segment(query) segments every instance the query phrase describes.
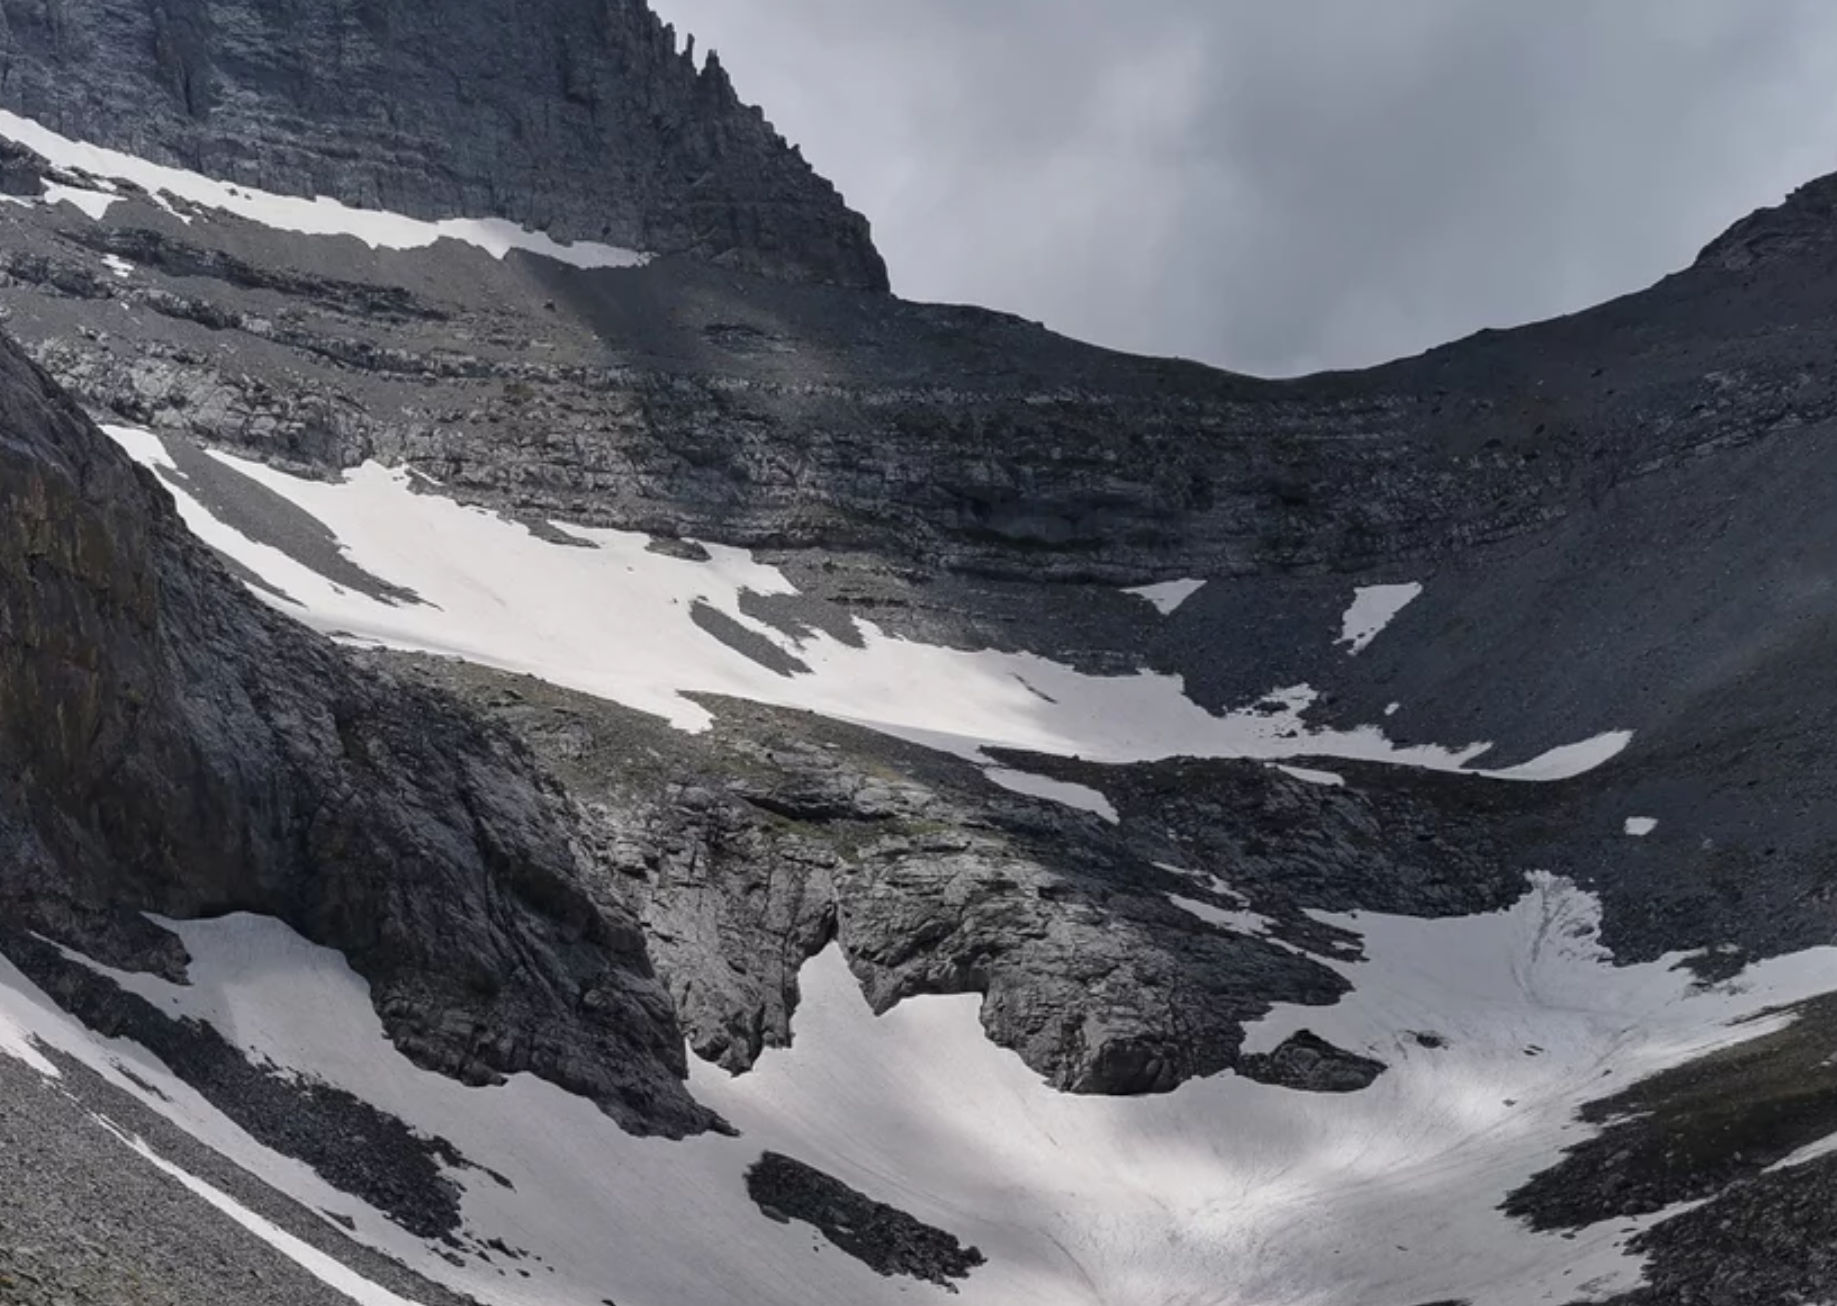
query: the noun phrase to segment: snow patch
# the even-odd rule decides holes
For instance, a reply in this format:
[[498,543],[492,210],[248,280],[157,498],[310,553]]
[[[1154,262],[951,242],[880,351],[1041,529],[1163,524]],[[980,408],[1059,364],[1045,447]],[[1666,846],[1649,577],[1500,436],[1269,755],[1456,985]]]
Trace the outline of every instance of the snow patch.
[[[30,1029],[21,1022],[7,1020],[3,1005],[0,1005],[0,1055],[8,1056],[21,1062],[37,1073],[48,1079],[59,1079],[61,1075],[55,1066],[40,1053]],[[0,958],[0,968],[12,969]],[[0,984],[4,984],[6,976],[0,973]]]
[[1804,1146],[1769,1166],[1763,1173],[1772,1173],[1798,1167],[1837,1153],[1837,1133]]
[[993,783],[1012,792],[1053,801],[1076,809],[1096,814],[1111,823],[1120,823],[1120,816],[1103,792],[1091,787],[1005,767],[991,766],[984,769],[985,776]]
[[1205,902],[1169,893],[1168,899],[1177,907],[1210,925],[1239,933],[1261,936],[1273,928],[1275,922],[1260,913],[1247,910],[1227,910]]
[[1624,833],[1629,836],[1642,838],[1650,835],[1656,830],[1658,823],[1654,817],[1628,817],[1624,823]]
[[1200,579],[1184,579],[1124,589],[1123,593],[1146,600],[1164,616],[1171,615],[1208,582]]
[[1421,583],[1410,583],[1356,588],[1354,599],[1342,618],[1342,633],[1338,642],[1348,645],[1348,655],[1356,655],[1365,649],[1395,618],[1403,609],[1424,591]]
[[113,254],[103,255],[102,261],[107,268],[118,277],[125,278],[131,275],[135,268],[133,264],[117,255]]
[[44,202],[53,206],[62,203],[69,203],[80,210],[93,220],[101,220],[120,196],[101,191],[77,187],[59,183],[47,183],[43,193]]
[[1550,782],[1570,779],[1593,770],[1619,755],[1633,740],[1633,731],[1612,731],[1573,744],[1556,747],[1527,762],[1512,767],[1481,772],[1495,779],[1523,781]]
[[[502,260],[514,248],[581,268],[632,267],[648,261],[644,254],[593,242],[559,243],[545,233],[527,230],[512,222],[494,218],[455,218],[433,221],[377,210],[353,208],[324,196],[312,199],[275,194],[219,181],[200,174],[152,163],[122,152],[72,140],[20,115],[0,110],[0,137],[30,148],[58,167],[98,178],[135,184],[156,197],[164,195],[235,215],[280,230],[318,236],[352,236],[373,248],[414,249],[448,238],[471,244]],[[46,201],[68,200],[99,220],[118,196],[52,183],[45,190]]]
[[[107,424],[101,424],[100,429],[135,461],[153,470],[177,470],[177,464],[167,452],[161,439],[152,432],[137,427]],[[190,502],[188,498],[172,490],[182,512]],[[196,534],[204,538],[197,525],[187,515],[186,524]],[[190,503],[194,512],[202,512],[205,517],[211,516],[194,503]]]

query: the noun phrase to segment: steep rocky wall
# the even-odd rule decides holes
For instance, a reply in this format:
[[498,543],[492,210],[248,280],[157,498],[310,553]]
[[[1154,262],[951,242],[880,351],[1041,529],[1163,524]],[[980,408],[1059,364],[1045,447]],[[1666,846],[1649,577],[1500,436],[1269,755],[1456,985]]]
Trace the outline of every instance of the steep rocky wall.
[[709,1123],[683,1090],[684,1054],[668,996],[655,978],[635,919],[586,897],[561,799],[537,779],[522,750],[437,696],[357,671],[328,643],[250,600],[181,526],[169,500],[6,340],[0,339],[0,951],[16,931],[35,930],[121,965],[180,974],[183,950],[140,912],[186,917],[246,910],[280,917],[317,942],[340,949],[371,983],[375,1004],[396,1044],[422,1064],[475,1083],[527,1069],[596,1099],[630,1128],[677,1133]]
[[64,133],[249,185],[435,217],[500,215],[542,227],[563,238],[591,239],[794,279],[885,290],[887,277],[866,225],[753,108],[742,104],[715,56],[701,68],[641,0],[3,0],[0,4],[0,103]]
[[[1301,568],[1350,568],[1439,555],[1541,528],[1629,478],[1837,415],[1837,389],[1821,360],[1834,333],[1828,279],[1797,264],[1735,272],[1703,265],[1633,299],[1550,324],[1484,335],[1374,371],[1277,383],[1091,349],[1009,316],[739,278],[681,264],[590,275],[458,251],[414,253],[351,268],[298,243],[263,263],[268,237],[122,205],[109,228],[74,220],[54,235],[38,210],[0,211],[0,295],[32,353],[93,409],[229,447],[292,469],[330,471],[373,459],[415,467],[463,498],[516,512],[770,548],[864,549],[943,569],[1026,577],[1133,579]],[[132,278],[109,273],[104,252],[134,264]]]

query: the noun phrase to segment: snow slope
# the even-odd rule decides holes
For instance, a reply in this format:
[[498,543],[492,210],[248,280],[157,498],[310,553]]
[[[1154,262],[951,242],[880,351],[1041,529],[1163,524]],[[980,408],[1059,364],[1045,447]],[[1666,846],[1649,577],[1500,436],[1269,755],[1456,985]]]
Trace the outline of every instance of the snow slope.
[[310,1207],[351,1216],[360,1239],[493,1306],[635,1306],[913,1302],[944,1297],[926,1284],[879,1278],[801,1226],[771,1222],[744,1195],[743,1171],[767,1148],[793,1155],[980,1247],[990,1259],[962,1285],[965,1306],[1344,1306],[1470,1298],[1479,1306],[1564,1302],[1637,1283],[1640,1265],[1621,1248],[1638,1221],[1615,1220],[1570,1237],[1534,1234],[1498,1213],[1499,1201],[1586,1129],[1569,1120],[1576,1101],[1714,1046],[1765,1031],[1769,1017],[1733,1030],[1729,1022],[1837,985],[1837,951],[1826,949],[1763,963],[1736,984],[1702,989],[1672,959],[1616,969],[1595,944],[1596,904],[1567,884],[1541,877],[1513,908],[1488,916],[1430,922],[1366,914],[1323,918],[1364,935],[1367,961],[1338,964],[1358,986],[1338,1007],[1279,1010],[1251,1032],[1254,1051],[1304,1026],[1392,1067],[1364,1093],[1313,1096],[1222,1075],[1156,1098],[1114,1099],[1061,1096],[981,1034],[974,997],[912,999],[876,1019],[834,948],[807,965],[792,1048],[768,1051],[753,1072],[738,1078],[696,1061],[691,1087],[743,1132],[676,1142],[628,1138],[588,1104],[525,1076],[497,1088],[468,1088],[413,1067],[387,1044],[362,982],[343,962],[272,921],[244,916],[174,925],[194,959],[189,987],[142,975],[116,978],[168,1011],[207,1020],[259,1059],[342,1086],[508,1177],[514,1192],[473,1171],[456,1171],[469,1233],[531,1252],[528,1281],[473,1253],[457,1266],[301,1167],[258,1146],[135,1046],[99,1040],[61,1016],[17,972],[0,965],[0,1050],[27,1057],[30,1037],[60,1047]]
[[[339,585],[272,545],[238,533],[176,485],[170,486],[192,531],[287,596],[255,591],[304,622],[348,641],[455,656],[522,673],[662,716],[685,730],[704,729],[711,715],[685,692],[721,694],[817,712],[979,760],[991,745],[1121,764],[1170,757],[1339,757],[1529,780],[1564,779],[1605,763],[1631,742],[1628,732],[1608,732],[1499,772],[1472,768],[1489,743],[1397,746],[1377,723],[1346,730],[1312,728],[1304,718],[1316,695],[1306,684],[1276,688],[1260,702],[1217,716],[1188,699],[1181,678],[1143,671],[1131,676],[1091,676],[1034,654],[950,649],[892,637],[858,620],[859,648],[819,630],[796,639],[742,612],[741,594],[794,594],[784,575],[737,549],[709,544],[706,563],[651,552],[644,534],[556,525],[557,532],[593,547],[553,543],[491,512],[459,505],[398,471],[367,463],[338,483],[301,479],[246,459],[211,452],[221,464],[302,509],[331,532],[351,562],[380,579],[421,596],[421,603],[391,603]],[[789,674],[732,648],[695,619],[701,607],[802,665]],[[105,427],[130,454],[151,467],[173,468],[159,437],[133,427]]]
[[354,208],[324,197],[310,199],[276,194],[219,181],[197,173],[152,163],[125,153],[73,140],[20,115],[0,110],[0,137],[30,148],[58,168],[83,174],[93,182],[88,188],[50,182],[43,195],[46,203],[70,202],[98,221],[122,197],[113,183],[132,183],[167,205],[174,199],[228,213],[283,231],[320,236],[353,236],[374,248],[407,249],[425,247],[443,238],[472,244],[501,259],[512,250],[521,250],[582,268],[635,266],[647,260],[639,252],[588,242],[561,244],[542,232],[532,232],[506,220],[491,218],[454,218],[431,222],[385,211]]
[[1364,650],[1408,604],[1421,595],[1424,587],[1419,583],[1385,585],[1357,588],[1353,602],[1344,615],[1339,643],[1347,645],[1348,655],[1355,655]]

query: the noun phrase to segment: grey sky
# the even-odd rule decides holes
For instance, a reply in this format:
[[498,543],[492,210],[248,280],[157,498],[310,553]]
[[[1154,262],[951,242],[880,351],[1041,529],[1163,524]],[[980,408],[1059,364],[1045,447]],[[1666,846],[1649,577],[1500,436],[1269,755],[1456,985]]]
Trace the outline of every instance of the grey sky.
[[1354,365],[1411,352],[1479,328],[1548,316],[1636,288],[1683,264],[1728,222],[1837,164],[1837,5],[1825,0],[652,0],[662,14],[719,51],[738,85],[871,220],[902,295],[1005,307],[1086,339],[1271,374]]

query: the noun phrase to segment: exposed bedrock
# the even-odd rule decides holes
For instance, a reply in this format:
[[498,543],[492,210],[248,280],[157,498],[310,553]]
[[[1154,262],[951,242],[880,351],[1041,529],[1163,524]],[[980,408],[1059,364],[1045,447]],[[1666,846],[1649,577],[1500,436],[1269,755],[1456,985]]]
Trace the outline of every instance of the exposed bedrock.
[[[1637,295],[1555,322],[1479,336],[1374,370],[1275,383],[1083,346],[1006,315],[749,277],[684,260],[587,272],[520,255],[501,263],[465,246],[376,254],[348,240],[307,240],[224,219],[183,225],[147,203],[122,201],[104,222],[10,206],[0,216],[7,300],[33,353],[92,407],[320,474],[373,458],[415,466],[457,496],[514,511],[763,547],[872,555],[924,573],[1112,581],[1420,565],[1535,532],[1590,509],[1618,488],[1732,449],[1819,429],[1837,409],[1826,365],[1834,331],[1814,187],[1805,193],[1722,240],[1696,265]],[[104,252],[133,264],[131,277],[107,273]]]
[[114,964],[180,976],[183,950],[138,913],[191,917],[243,910],[281,917],[311,939],[343,951],[368,981],[390,1037],[417,1062],[475,1083],[527,1070],[595,1099],[631,1129],[681,1133],[710,1123],[680,1084],[685,1062],[668,995],[654,977],[637,920],[585,893],[562,799],[535,774],[518,745],[433,694],[356,670],[333,646],[254,601],[184,529],[152,476],[132,465],[10,342],[0,341],[0,816],[0,910],[13,928],[36,930]]
[[706,735],[685,735],[653,717],[526,678],[441,659],[365,654],[406,679],[448,688],[522,737],[579,807],[601,901],[625,905],[640,918],[694,1049],[734,1071],[790,1040],[800,966],[835,940],[876,1011],[918,994],[978,993],[984,1029],[1060,1089],[1084,1093],[1151,1093],[1233,1067],[1251,1077],[1304,1091],[1350,1091],[1369,1084],[1383,1064],[1305,1033],[1255,1057],[1240,1056],[1244,1027],[1278,1003],[1332,1004],[1350,985],[1326,960],[1358,957],[1358,937],[1308,914],[1355,904],[1417,914],[1452,915],[1503,907],[1526,891],[1507,844],[1488,827],[1522,817],[1529,790],[1378,771],[1357,792],[1305,784],[1255,762],[1172,763],[1119,769],[1102,777],[1134,814],[1119,827],[1089,813],[999,789],[969,763],[823,718],[726,699],[704,699],[717,721]]

